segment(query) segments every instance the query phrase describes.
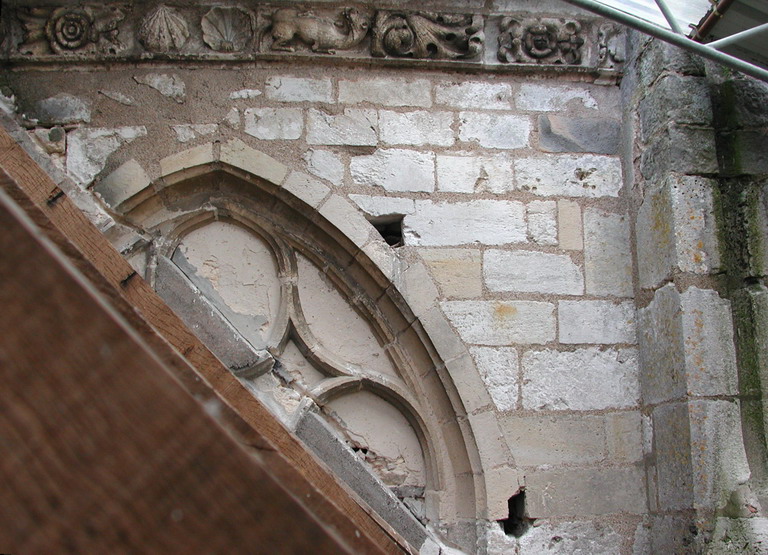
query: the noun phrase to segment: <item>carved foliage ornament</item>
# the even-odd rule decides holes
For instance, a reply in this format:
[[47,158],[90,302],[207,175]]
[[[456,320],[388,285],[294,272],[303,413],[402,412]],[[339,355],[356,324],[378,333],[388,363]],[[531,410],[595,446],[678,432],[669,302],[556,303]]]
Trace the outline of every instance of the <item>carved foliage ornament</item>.
[[523,63],[581,65],[582,55],[581,48],[585,41],[581,34],[581,24],[573,20],[539,19],[535,20],[506,17],[501,20],[499,41],[498,60],[507,63]]
[[20,51],[34,55],[55,54],[94,53],[114,54],[123,47],[118,40],[118,24],[125,18],[128,9],[125,5],[89,5],[54,8],[50,7],[22,8],[17,12],[24,31],[24,36]]
[[373,56],[383,56],[406,57],[421,59],[471,59],[477,57],[483,49],[484,35],[482,28],[483,18],[477,15],[443,14],[424,12],[411,13],[379,11],[376,16],[371,52]]

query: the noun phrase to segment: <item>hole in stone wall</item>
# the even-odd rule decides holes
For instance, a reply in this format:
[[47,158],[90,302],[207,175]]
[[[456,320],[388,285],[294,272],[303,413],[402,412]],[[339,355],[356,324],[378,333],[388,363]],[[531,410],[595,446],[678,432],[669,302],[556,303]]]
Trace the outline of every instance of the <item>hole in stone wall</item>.
[[371,223],[388,244],[393,247],[399,247],[403,245],[403,223],[404,215],[393,215],[388,217],[371,220]]
[[525,491],[521,490],[520,492],[513,496],[508,500],[509,518],[498,521],[503,527],[505,534],[520,538],[532,525],[534,519],[527,518],[525,504]]

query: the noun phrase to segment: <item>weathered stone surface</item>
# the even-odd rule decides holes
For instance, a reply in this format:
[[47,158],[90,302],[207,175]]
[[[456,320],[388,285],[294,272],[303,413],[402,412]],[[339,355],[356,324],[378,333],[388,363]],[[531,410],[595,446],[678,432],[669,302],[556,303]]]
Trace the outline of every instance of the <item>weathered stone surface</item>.
[[641,139],[645,142],[659,128],[665,126],[670,121],[685,124],[695,124],[707,126],[712,125],[712,104],[710,100],[709,83],[703,78],[671,74],[663,77],[654,85],[640,103],[638,109],[640,120]]
[[301,138],[304,123],[302,111],[294,108],[247,108],[244,113],[244,133],[263,140],[294,140]]
[[605,457],[606,441],[604,421],[601,416],[567,416],[563,417],[539,416],[521,416],[510,414],[502,417],[502,430],[517,464],[521,466],[528,466],[574,464],[590,464],[602,461]]
[[528,229],[528,237],[532,242],[542,245],[557,245],[558,238],[556,209],[557,207],[555,201],[532,201],[526,205]]
[[114,171],[99,182],[93,189],[100,194],[106,203],[113,208],[118,209],[122,203],[149,187],[151,183],[150,179],[143,168],[135,159],[131,159],[123,164]]
[[357,208],[344,198],[338,195],[334,194],[323,203],[319,210],[320,215],[324,217],[341,231],[357,246],[361,247],[367,243],[376,233],[372,226],[358,210]]
[[353,157],[350,164],[350,170],[353,181],[358,185],[378,186],[388,191],[401,192],[430,192],[434,190],[435,184],[434,153],[425,153],[399,149],[381,149],[370,155]]
[[307,140],[308,144],[331,145],[376,146],[378,142],[377,135],[377,118],[375,110],[359,109],[346,109],[343,114],[337,115],[330,114],[312,108],[308,113],[307,126]]
[[621,214],[608,213],[598,209],[590,208],[584,212],[584,246],[586,289],[587,293],[597,295],[613,295],[623,297],[633,296],[632,265],[629,238],[629,227],[628,218]]
[[167,176],[173,173],[189,168],[214,162],[213,145],[210,143],[206,143],[163,158],[159,163],[161,172],[161,176]]
[[538,119],[539,129],[539,145],[542,150],[549,152],[580,152],[602,154],[618,154],[620,131],[620,121],[604,118],[578,118],[550,115],[540,115]]
[[229,95],[229,99],[233,100],[252,99],[256,98],[262,94],[262,91],[255,89],[243,89],[236,91],[234,91]]
[[[476,363],[479,372],[496,408],[501,411],[508,411],[515,410],[518,406],[518,399],[519,395],[518,386],[519,366],[517,349],[509,347],[500,347],[496,348],[486,347],[472,347],[470,351]],[[518,459],[518,464],[524,464]]]
[[529,111],[561,111],[566,109],[572,101],[579,101],[583,108],[598,109],[598,104],[589,91],[575,87],[545,85],[541,84],[526,83],[521,86],[516,98],[517,109]]
[[437,155],[437,172],[438,190],[442,191],[463,193],[484,192],[502,193],[513,188],[514,179],[512,171],[512,160],[508,154],[499,154],[491,156],[484,156],[467,153],[460,153],[456,155]]
[[184,82],[178,75],[172,74],[149,73],[141,76],[134,76],[134,80],[138,83],[148,86],[156,90],[162,95],[172,99],[179,103],[184,103],[186,96],[186,87]]
[[519,158],[514,161],[517,188],[543,196],[596,197],[617,196],[622,186],[622,176],[620,160],[615,157],[587,155],[551,155],[533,158]]
[[484,257],[484,277],[487,287],[492,291],[530,292],[581,295],[584,291],[584,282],[581,270],[572,260],[569,255],[561,255],[527,251],[486,250]]
[[721,555],[731,554],[736,555],[747,553],[760,553],[768,543],[768,518],[763,517],[747,518],[735,518],[717,517],[712,542],[711,553]]
[[297,198],[303,201],[313,208],[317,208],[330,191],[328,187],[312,177],[301,172],[293,171],[288,177],[282,187],[282,189],[292,194]]
[[524,408],[536,410],[595,410],[611,408],[627,408],[637,405],[640,394],[638,378],[637,350],[633,348],[601,350],[592,347],[571,351],[546,350],[526,352],[522,358],[523,376],[522,399]]
[[554,524],[546,522],[539,526],[531,527],[518,541],[520,555],[567,554],[616,554],[622,551],[623,536],[610,525],[603,522],[595,522],[583,521],[581,522],[569,522]]
[[420,249],[420,254],[429,267],[444,297],[469,298],[482,296],[481,252],[475,249],[431,249]]
[[524,207],[520,202],[488,200],[475,200],[477,201],[452,203],[427,201],[417,201],[415,214],[407,215],[404,220],[404,236],[407,244],[418,246],[439,246],[476,244],[496,245],[525,242],[526,238],[526,229],[524,215]]
[[286,76],[277,76],[268,78],[266,84],[265,91],[267,98],[280,101],[289,102],[310,102],[333,103],[331,79],[318,79],[302,78]]
[[579,204],[573,201],[561,199],[557,201],[558,211],[558,244],[562,249],[569,250],[583,250],[583,244],[582,216]]
[[768,126],[768,114],[765,110],[765,106],[768,101],[768,84],[754,79],[731,79],[721,84],[715,99],[715,111],[727,113],[728,121],[724,122],[729,128],[750,127],[763,127]]
[[684,350],[682,326],[680,318],[680,296],[673,284],[667,284],[656,292],[648,306],[637,311],[637,326],[642,372],[640,376],[641,381],[643,401],[649,405],[683,397],[686,392]]
[[765,129],[743,129],[722,135],[727,139],[721,142],[722,146],[718,153],[723,161],[723,174],[728,175],[740,175],[744,174],[759,175],[768,173],[768,157],[765,152],[766,137],[768,133]]
[[691,287],[680,295],[682,314],[682,330],[685,349],[687,392],[691,395],[707,396],[726,395],[734,395],[738,392],[735,345],[730,302],[720,298],[716,291]]
[[215,133],[218,129],[218,124],[184,124],[182,125],[178,125],[170,126],[176,135],[177,140],[182,143],[185,143],[195,139],[199,136],[209,135]]
[[662,70],[684,75],[705,76],[704,59],[691,52],[662,41],[650,41],[639,59],[639,70],[642,86],[649,87],[658,76]]
[[516,343],[527,344],[543,344],[555,339],[554,305],[546,302],[529,301],[443,301],[441,307],[464,341],[471,344],[495,346],[504,346]]
[[742,484],[746,484],[751,475],[744,448],[744,443],[739,406],[736,401],[714,400],[702,400],[689,402],[691,448],[693,473],[693,494],[694,506],[699,509],[723,509],[729,501],[732,493]]
[[608,458],[613,461],[623,463],[631,463],[641,461],[643,457],[643,440],[642,417],[639,411],[615,412],[605,415],[606,442],[608,450]]
[[406,80],[396,79],[372,78],[353,81],[345,80],[339,80],[339,102],[352,104],[368,102],[373,104],[396,107],[403,106],[430,107],[432,104],[429,80],[423,79]]
[[109,156],[122,146],[140,137],[146,136],[147,132],[146,128],[142,126],[135,127],[105,128],[79,128],[68,133],[67,140],[67,157],[66,166],[68,174],[80,185],[88,184],[104,167]]
[[686,509],[693,506],[692,472],[690,426],[687,403],[674,403],[656,407],[653,411],[653,420],[657,489],[656,493],[660,510],[665,511]]
[[471,108],[490,109],[509,110],[512,92],[510,85],[503,83],[464,82],[456,84],[442,84],[437,86],[435,90],[436,103],[456,108]]
[[531,472],[526,477],[526,501],[529,501],[528,512],[532,518],[543,518],[561,516],[583,516],[616,513],[642,514],[646,511],[645,492],[642,469],[634,467],[625,467],[574,468]]
[[379,114],[379,124],[380,136],[383,143],[393,145],[408,145],[421,146],[426,145],[451,146],[455,141],[451,127],[453,120],[453,114],[448,112],[417,111],[411,112],[398,112],[382,110]]
[[27,116],[38,121],[39,125],[48,127],[56,125],[67,125],[81,123],[89,123],[91,120],[91,109],[87,102],[82,99],[66,93],[61,93],[52,97],[38,101],[35,107],[35,111]]
[[[233,139],[221,145],[219,158],[221,162],[249,172],[254,175],[262,178],[276,185],[280,185],[288,173],[288,168],[276,160],[265,154],[250,147],[238,139]],[[210,151],[212,145],[203,145]],[[194,152],[196,149],[192,149],[188,152]]]
[[348,197],[356,204],[370,217],[371,221],[375,221],[381,218],[386,218],[414,213],[415,209],[415,200],[404,198],[362,195],[353,194]]
[[138,103],[131,97],[127,95],[117,91],[105,90],[99,90],[98,92],[108,98],[123,105],[128,106],[134,106]]
[[337,186],[341,186],[344,182],[345,170],[344,164],[339,156],[330,151],[315,149],[309,149],[304,157],[309,172],[316,176],[326,180]]
[[561,343],[570,344],[595,344],[636,343],[635,313],[634,304],[630,301],[615,303],[611,301],[593,300],[583,300],[581,301],[559,301],[558,309],[559,329],[559,338]]
[[460,126],[459,137],[461,141],[476,143],[485,148],[502,149],[518,149],[528,146],[531,127],[531,123],[528,117],[513,115],[504,115],[476,112],[460,112],[459,117]]
[[642,153],[640,163],[640,171],[643,177],[649,180],[659,179],[671,171],[681,174],[698,175],[717,173],[718,169],[717,152],[714,133],[712,129],[670,123],[650,144],[648,148]]
[[66,154],[66,132],[62,126],[56,126],[52,128],[38,128],[30,131],[30,134],[43,149],[49,154]]

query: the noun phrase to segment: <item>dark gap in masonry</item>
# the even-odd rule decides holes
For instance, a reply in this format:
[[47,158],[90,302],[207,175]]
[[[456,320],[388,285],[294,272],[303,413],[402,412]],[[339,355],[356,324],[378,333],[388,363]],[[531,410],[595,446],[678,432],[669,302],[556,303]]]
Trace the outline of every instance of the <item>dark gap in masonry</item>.
[[371,221],[372,224],[378,232],[391,247],[399,247],[404,244],[403,237],[403,215],[392,215],[385,218],[377,218]]
[[532,526],[534,519],[527,518],[525,506],[525,491],[521,490],[520,492],[513,496],[508,500],[509,518],[497,521],[503,528],[506,535],[510,535],[519,538]]

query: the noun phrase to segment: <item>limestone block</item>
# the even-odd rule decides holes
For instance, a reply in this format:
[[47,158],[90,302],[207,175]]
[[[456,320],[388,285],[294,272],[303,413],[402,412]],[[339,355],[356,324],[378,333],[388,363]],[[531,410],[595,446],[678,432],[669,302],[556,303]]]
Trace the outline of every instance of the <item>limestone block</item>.
[[176,172],[193,167],[214,162],[213,145],[210,143],[206,143],[163,158],[159,161],[161,176],[167,176]]
[[512,160],[508,154],[500,154],[489,156],[483,156],[467,153],[460,153],[455,155],[437,155],[437,170],[438,190],[442,191],[463,193],[484,192],[502,193],[512,189],[514,181],[512,170]]
[[328,187],[310,176],[301,172],[293,171],[288,177],[282,187],[282,189],[292,194],[297,198],[303,201],[313,208],[317,208],[330,191]]
[[693,495],[690,422],[687,403],[674,403],[656,407],[652,414],[653,419],[657,488],[657,495],[660,510],[667,511],[688,509],[693,507]]
[[[510,347],[471,347],[470,352],[476,363],[478,370],[496,408],[501,411],[509,411],[517,409],[519,393],[518,388],[519,366],[517,349]],[[518,463],[522,464],[518,458]]]
[[612,408],[627,408],[636,406],[640,396],[637,349],[632,348],[599,350],[595,346],[571,351],[542,350],[526,352],[522,358],[523,377],[522,396],[523,408],[535,410],[596,410]]
[[576,301],[562,300],[558,304],[559,336],[560,342],[566,344],[597,344],[636,343],[635,311],[634,304],[630,301],[615,303],[611,301],[595,300],[580,300]]
[[[485,387],[474,361],[470,354],[465,351],[462,355],[451,360],[445,363],[445,367],[455,385],[462,402],[463,409],[469,413],[475,412],[488,409],[491,405],[491,399],[488,392]],[[458,344],[462,342],[454,335]]]
[[704,59],[691,52],[682,49],[662,41],[650,41],[639,59],[639,70],[642,87],[649,87],[658,76],[662,70],[687,75],[701,76],[705,75]]
[[344,182],[345,170],[344,164],[339,156],[330,151],[317,149],[310,149],[305,153],[304,158],[309,172],[316,176],[326,180],[337,186],[341,186]]
[[530,517],[535,518],[598,515],[614,513],[642,514],[646,512],[646,498],[642,469],[634,467],[611,467],[577,468],[529,472],[526,477],[526,498]]
[[567,416],[563,417],[523,416],[509,414],[501,417],[503,432],[517,464],[521,466],[528,466],[574,464],[591,464],[601,462],[606,457],[606,436],[603,418],[599,416]]
[[693,474],[693,488],[694,506],[698,509],[723,509],[728,502],[732,492],[750,479],[750,471],[744,448],[744,437],[742,431],[740,409],[737,401],[715,400],[695,400],[689,403],[691,446]]
[[539,145],[542,150],[548,152],[581,152],[601,154],[618,154],[618,149],[620,142],[620,131],[621,127],[619,121],[606,118],[579,118],[551,115],[540,115],[538,119],[539,131]]
[[582,218],[581,209],[578,203],[570,200],[561,199],[557,201],[558,211],[558,244],[562,249],[569,250],[583,250],[583,241]]
[[768,100],[768,84],[754,79],[737,79],[729,80],[722,84],[718,99],[718,105],[715,110],[728,109],[728,125],[733,128],[744,127],[763,127],[768,126],[768,115],[764,108]]
[[519,110],[534,111],[544,111],[548,112],[565,110],[573,101],[577,101],[585,108],[598,110],[598,104],[589,91],[583,88],[553,85],[526,83],[521,86],[516,98],[516,105]]
[[594,208],[588,208],[584,214],[584,247],[586,290],[588,294],[599,295],[613,295],[621,297],[629,297],[633,295],[634,289],[632,278],[632,261],[630,249],[628,218],[624,215],[605,212]]
[[485,148],[504,149],[518,149],[528,146],[531,127],[531,123],[528,117],[513,115],[504,115],[476,112],[460,112],[459,117],[460,125],[459,140],[476,143]]
[[302,78],[287,76],[277,76],[267,79],[265,89],[266,97],[273,100],[288,102],[312,102],[333,103],[331,79],[318,79]]
[[244,133],[263,140],[295,140],[301,137],[304,123],[302,111],[294,108],[247,108],[244,113]]
[[380,136],[383,143],[393,145],[408,145],[421,146],[425,145],[450,146],[455,142],[453,131],[451,127],[453,122],[453,114],[449,112],[415,111],[411,112],[398,112],[382,110],[379,114],[379,124]]
[[572,260],[569,255],[552,254],[528,251],[516,251],[486,250],[484,257],[484,277],[486,285],[491,291],[502,292],[530,292],[579,295],[584,293],[584,281],[581,270]]
[[403,227],[406,244],[417,246],[443,246],[473,244],[497,245],[526,242],[526,229],[524,217],[524,207],[521,203],[513,201],[479,200],[467,202],[438,202],[417,200],[415,213],[405,217]]
[[542,344],[555,340],[555,328],[554,305],[548,302],[530,301],[473,301],[458,300],[441,302],[443,310],[464,341],[471,344],[494,346],[504,346],[517,343],[524,344]]
[[425,264],[420,261],[416,261],[406,265],[393,283],[402,294],[409,307],[417,317],[436,306],[436,302],[439,297],[439,292],[430,275]]
[[673,284],[669,284],[657,290],[648,306],[637,311],[637,328],[642,370],[641,379],[643,400],[647,404],[654,404],[682,397],[686,391],[684,345],[680,309],[680,296]]
[[648,141],[650,136],[660,127],[665,125],[670,121],[688,124],[711,125],[713,112],[710,97],[709,84],[705,78],[670,74],[662,77],[650,90],[639,104],[638,111],[640,122],[640,135],[643,141]]
[[420,249],[420,254],[429,267],[432,275],[439,286],[443,297],[468,298],[482,296],[481,252],[475,249],[431,248],[429,249]]
[[262,94],[261,90],[253,89],[242,89],[237,91],[233,91],[229,96],[229,99],[233,100],[252,99],[256,98]]
[[521,483],[520,476],[517,469],[506,466],[492,468],[484,471],[486,494],[486,503],[488,511],[488,518],[491,520],[499,520],[509,518],[509,510],[508,499],[520,489]]
[[371,221],[375,221],[381,219],[386,219],[407,214],[413,214],[415,211],[415,203],[413,199],[393,197],[376,196],[352,194],[348,197],[368,216]]
[[[514,468],[518,467],[510,453],[499,423],[496,411],[489,407],[487,411],[468,414],[468,419],[477,443],[484,469],[490,469],[498,467]],[[516,486],[502,492],[504,494],[501,518],[506,518],[508,514],[507,499],[517,491],[522,484],[521,473],[516,472],[518,480]]]
[[514,161],[517,188],[542,196],[595,197],[616,197],[622,187],[622,173],[620,160],[616,157],[600,156],[589,154],[581,155],[565,154],[563,155],[548,155],[541,157],[527,157],[519,158]]
[[311,108],[308,113],[307,128],[307,140],[308,144],[331,145],[376,146],[378,142],[377,135],[377,115],[375,110],[361,109],[346,109],[343,114],[335,115]]
[[67,153],[66,166],[67,172],[79,186],[90,183],[94,177],[105,167],[108,157],[124,145],[140,137],[146,136],[147,130],[143,125],[133,127],[105,128],[80,128],[69,132],[67,136]]
[[361,247],[365,244],[372,238],[375,231],[371,224],[363,217],[354,205],[344,198],[338,195],[334,194],[321,205],[319,210],[319,214],[324,217],[332,224],[348,237],[356,246]]
[[680,174],[697,175],[718,173],[717,149],[715,142],[715,135],[713,129],[669,123],[664,131],[654,138],[647,149],[642,153],[640,161],[640,171],[643,177],[650,181],[662,179],[668,173],[672,171]]
[[381,187],[387,191],[400,192],[430,192],[434,190],[435,184],[434,153],[425,153],[399,149],[381,149],[370,155],[352,157],[350,165],[350,170],[353,182],[359,185],[376,186]]
[[235,130],[239,130],[241,125],[240,111],[236,108],[232,107],[227,113],[225,117],[221,120],[221,124],[225,125]]
[[569,554],[616,554],[621,552],[624,538],[619,532],[610,525],[603,522],[578,521],[576,522],[564,522],[555,524],[546,522],[538,526],[533,527],[518,540],[520,555],[542,555],[550,553]]
[[510,85],[503,83],[471,82],[464,82],[460,83],[450,83],[438,85],[435,90],[436,103],[445,105],[455,108],[471,108],[488,109],[509,110],[512,93]]
[[97,184],[94,189],[104,200],[109,206],[120,211],[121,206],[128,200],[151,186],[151,182],[149,177],[143,168],[135,159],[131,159],[123,164]]
[[[454,330],[451,327],[450,318],[443,308],[439,307],[433,307],[419,316],[419,320],[432,341],[437,352],[444,361],[449,361],[468,356],[466,347]],[[487,396],[483,387],[479,389]],[[486,404],[491,403],[489,398]]]
[[34,111],[30,114],[26,114],[29,118],[37,120],[39,125],[47,127],[58,125],[68,125],[80,123],[89,123],[91,120],[91,109],[87,102],[82,99],[66,93],[60,93],[55,96],[40,100],[36,103]]
[[723,161],[723,175],[739,175],[743,174],[758,175],[768,173],[768,157],[765,153],[766,133],[765,129],[748,129],[744,130],[737,130],[729,134],[721,149],[718,153]]
[[689,395],[707,396],[724,395],[734,395],[738,393],[738,383],[732,319],[729,301],[720,298],[716,291],[691,287],[680,295],[682,314],[682,330],[685,349],[687,391]]
[[[265,154],[250,147],[238,139],[233,139],[221,145],[220,150],[220,160],[221,162],[249,172],[254,175],[276,185],[280,185],[283,181],[288,172],[288,168],[276,160]],[[209,148],[212,145],[204,145]]]
[[148,86],[156,90],[162,95],[172,99],[179,103],[184,103],[186,96],[186,90],[184,81],[177,74],[171,74],[149,73],[141,76],[134,76],[134,80],[138,83]]
[[429,81],[425,79],[416,79],[412,80],[377,78],[366,79],[353,81],[347,80],[339,80],[339,102],[353,104],[368,102],[377,105],[397,107],[403,106],[426,107],[432,106],[431,94]]
[[117,91],[103,90],[104,89],[98,91],[99,93],[112,100],[126,106],[133,106],[137,105],[136,101],[131,97],[127,95]]
[[218,130],[218,124],[184,124],[182,125],[175,125],[170,127],[176,135],[177,140],[182,143],[188,142],[198,137],[213,134]]
[[611,461],[619,463],[633,463],[641,461],[643,457],[643,425],[642,416],[639,411],[616,412],[605,415],[605,429],[608,457]]
[[544,245],[557,245],[557,219],[556,212],[557,206],[555,201],[532,201],[526,205],[528,229],[528,236],[530,240],[537,244]]
[[651,288],[662,282],[675,267],[684,272],[706,274],[717,270],[720,265],[715,214],[712,191],[715,186],[714,180],[693,176],[669,175],[661,186],[648,192],[638,212],[638,223],[636,227],[638,258],[640,263],[638,269],[640,287]]

